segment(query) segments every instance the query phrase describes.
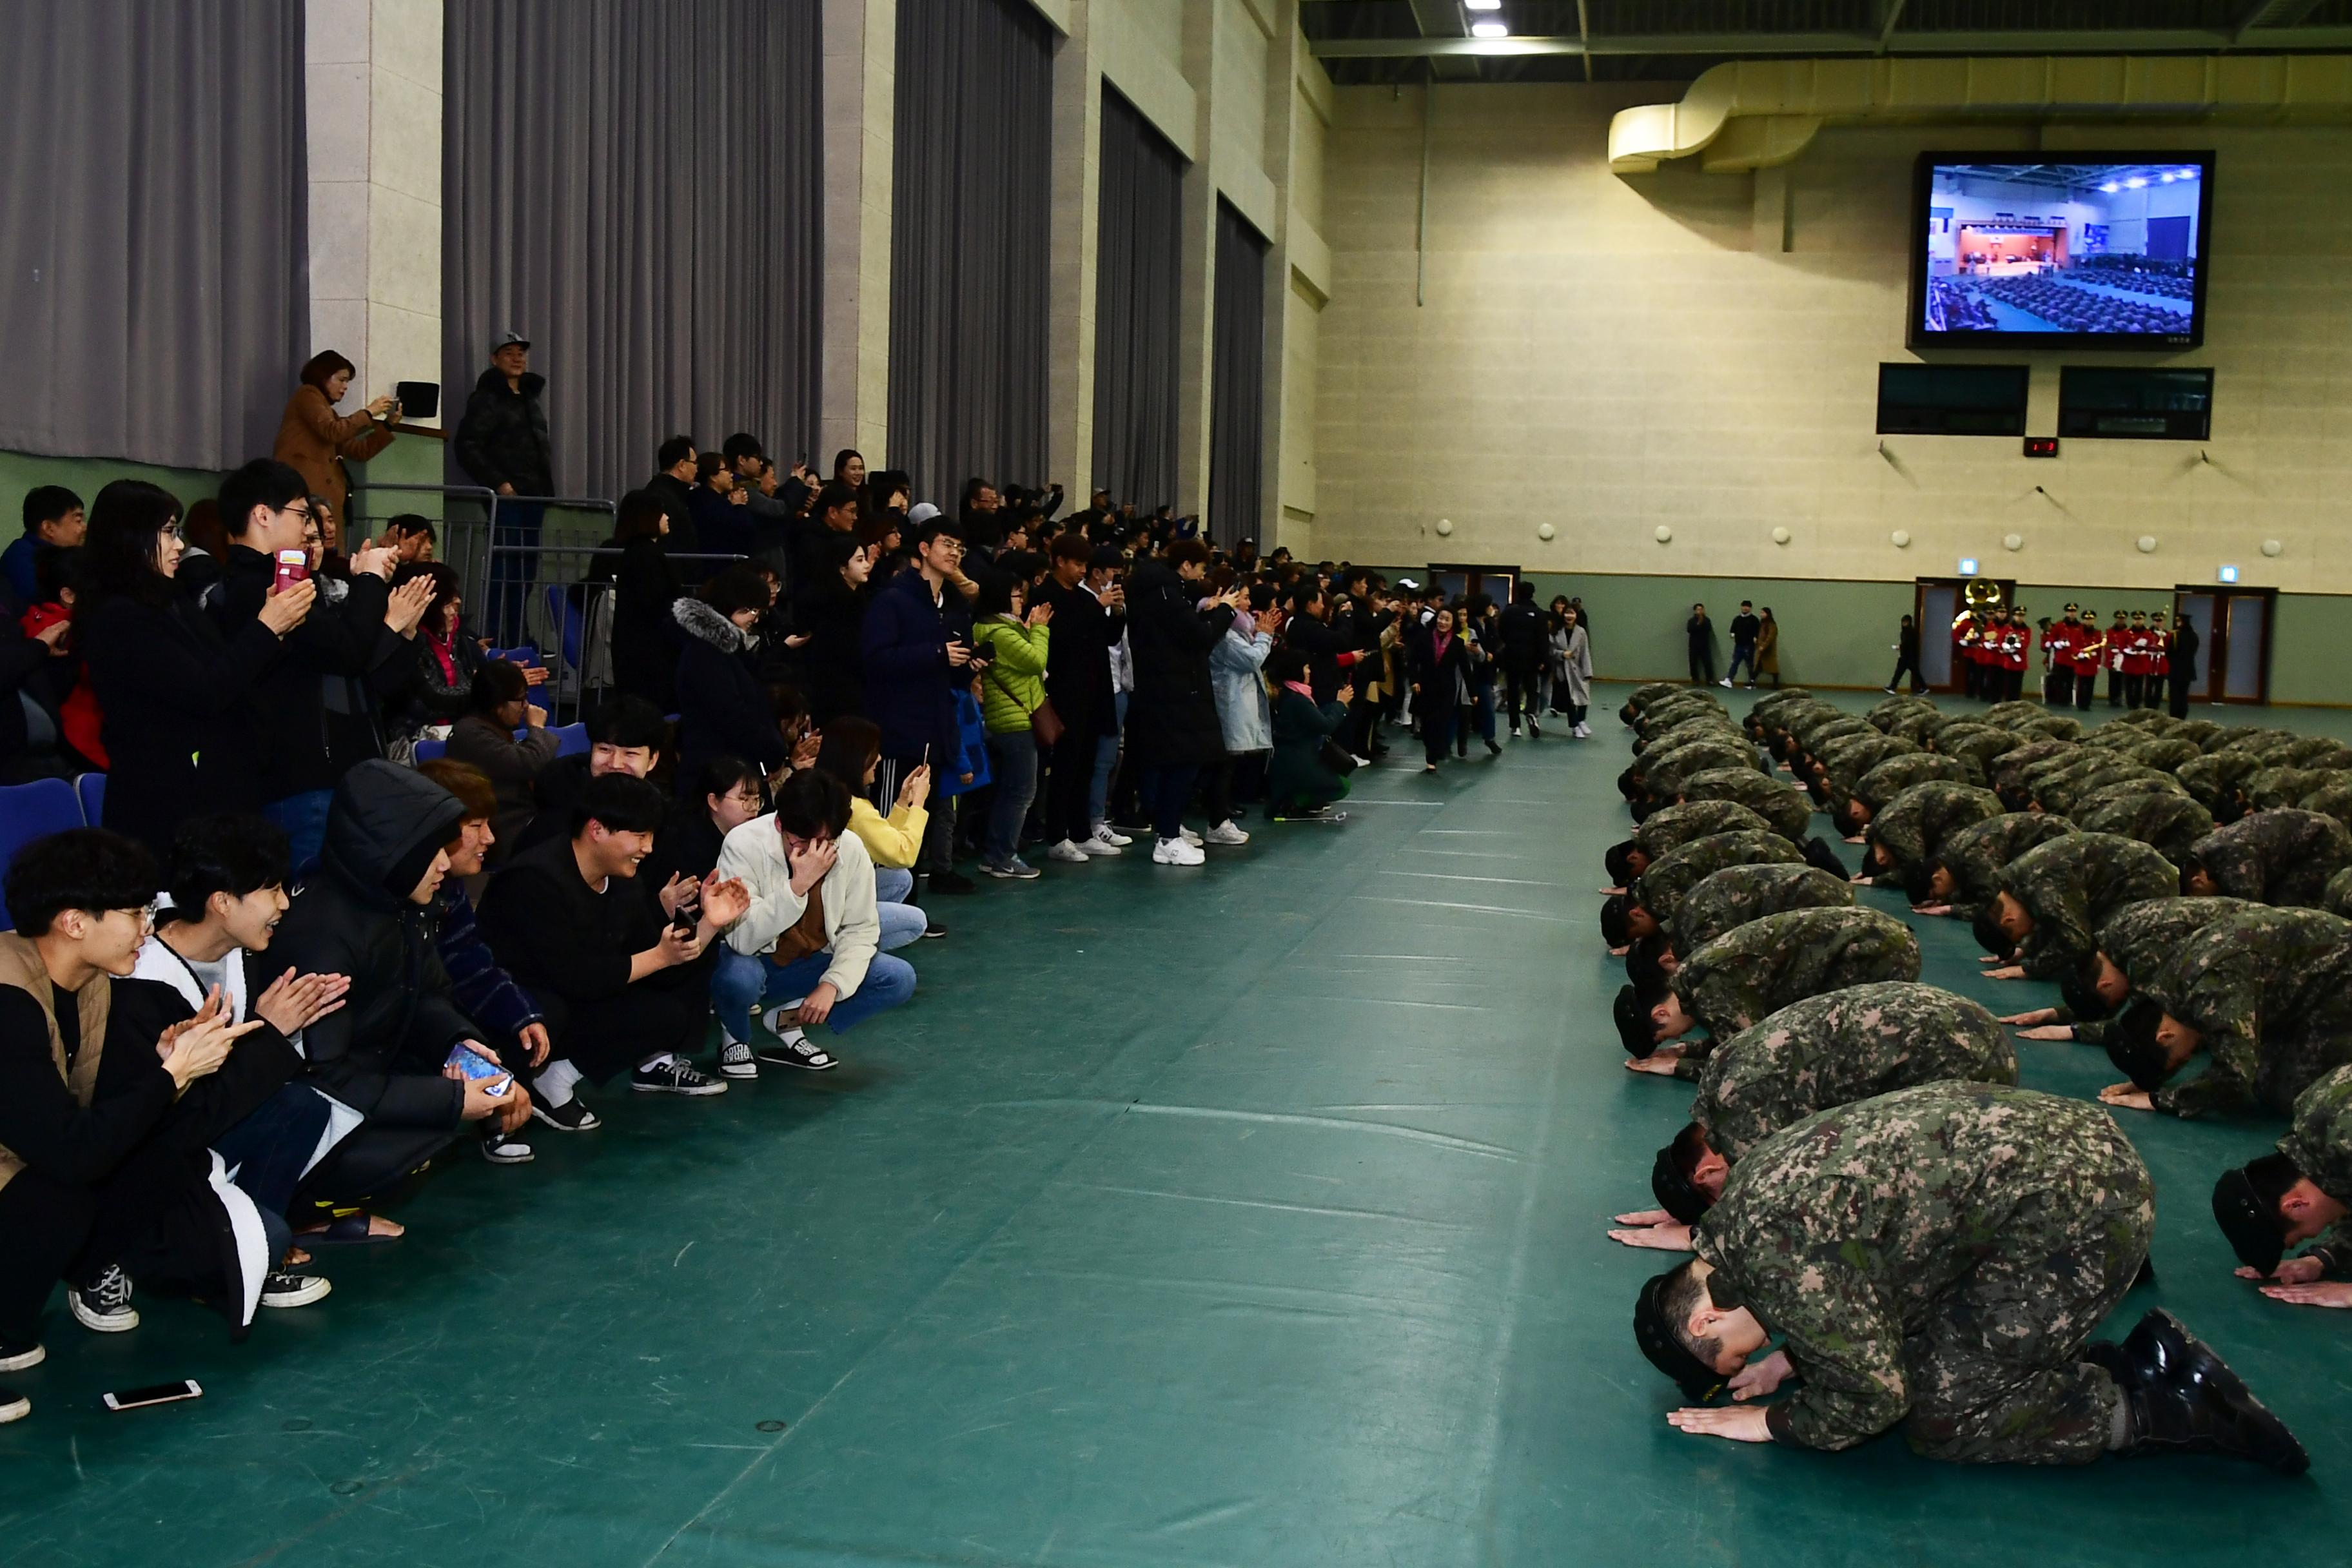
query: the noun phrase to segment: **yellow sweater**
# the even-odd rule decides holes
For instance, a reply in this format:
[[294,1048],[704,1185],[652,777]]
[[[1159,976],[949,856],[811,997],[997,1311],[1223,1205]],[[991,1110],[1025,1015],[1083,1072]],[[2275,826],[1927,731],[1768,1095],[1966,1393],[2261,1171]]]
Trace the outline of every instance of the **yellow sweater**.
[[854,796],[848,830],[863,843],[877,867],[909,869],[915,863],[927,828],[928,810],[920,806],[897,806],[887,819],[866,798]]

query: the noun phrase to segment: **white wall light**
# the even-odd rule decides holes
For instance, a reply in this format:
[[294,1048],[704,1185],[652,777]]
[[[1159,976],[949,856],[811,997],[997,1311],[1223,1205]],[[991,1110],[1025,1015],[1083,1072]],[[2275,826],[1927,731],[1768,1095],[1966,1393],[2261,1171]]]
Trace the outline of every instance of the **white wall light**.
[[2021,535],[2013,532],[2005,536],[2002,542],[2005,549],[2011,552],[2016,552],[2021,550],[2024,542]]
[[2142,553],[2154,553],[2158,547],[2158,539],[2151,535],[2141,535],[2136,542],[2137,550]]
[[2275,558],[2283,553],[2284,542],[2274,538],[2263,541],[2260,548],[2265,557]]
[[1899,549],[1907,548],[1912,541],[1912,536],[1907,531],[1896,530],[1890,534],[1890,540],[1894,546]]
[[1454,524],[1450,519],[1440,518],[1435,524],[1435,531],[1441,536],[1450,536],[1454,531]]
[[1673,536],[1673,531],[1669,526],[1662,524],[1656,527],[1654,531],[1654,536],[1657,542],[1663,544],[1670,542]]
[[1790,530],[1783,526],[1774,528],[1770,533],[1775,544],[1785,545],[1789,543],[1792,536]]
[[1537,531],[1540,541],[1550,542],[1556,537],[1557,531],[1555,525],[1548,521],[1538,525]]

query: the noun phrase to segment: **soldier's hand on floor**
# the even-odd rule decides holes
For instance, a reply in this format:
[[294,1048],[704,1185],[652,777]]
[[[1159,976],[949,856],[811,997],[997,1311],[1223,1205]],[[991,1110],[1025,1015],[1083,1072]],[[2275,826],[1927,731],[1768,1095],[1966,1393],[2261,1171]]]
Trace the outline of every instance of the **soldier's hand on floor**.
[[2011,1026],[2050,1024],[2056,1020],[2056,1008],[2045,1008],[2033,1009],[2001,1016],[1998,1020],[2002,1024]]
[[2325,1271],[2325,1263],[2317,1257],[2305,1256],[2283,1259],[2268,1276],[2249,1267],[2242,1266],[2233,1270],[2238,1277],[2250,1279],[2268,1279],[2279,1284],[2307,1284],[2318,1280]]
[[1611,1239],[1631,1247],[1683,1252],[1691,1251],[1691,1226],[1669,1219],[1665,1223],[1632,1228],[1610,1229],[1607,1234]]
[[2021,1039],[2042,1041],[2071,1041],[2075,1037],[2073,1025],[2049,1025],[2020,1029],[2018,1037]]
[[1622,1226],[1651,1226],[1669,1222],[1674,1216],[1663,1208],[1616,1215],[1612,1216],[1613,1223]]
[[1629,947],[1622,946],[1612,947],[1607,950],[1609,956],[1615,957],[1625,957],[1630,951]]
[[[1850,885],[1859,887],[1874,886],[1874,879],[1868,875],[1857,875],[1850,879]],[[1847,842],[1860,842],[1855,839],[1848,839]]]
[[2294,1304],[2339,1309],[2352,1309],[2352,1282],[2336,1281],[2307,1284],[2267,1285],[2262,1288],[2262,1293],[2273,1300]]
[[2020,981],[2026,978],[2025,971],[2021,966],[2011,964],[1987,970],[1984,973],[1985,978],[2002,981]]
[[1679,1053],[1669,1053],[1662,1051],[1643,1058],[1628,1058],[1624,1066],[1633,1072],[1673,1077],[1679,1059]]
[[1948,916],[1952,912],[1951,906],[1948,904],[1912,905],[1912,912],[1922,916],[1937,917]]
[[1732,1377],[1727,1386],[1735,1400],[1749,1400],[1768,1395],[1776,1391],[1782,1382],[1793,1374],[1793,1366],[1784,1350],[1778,1350],[1760,1361],[1751,1362]]
[[2113,1107],[2127,1108],[2146,1111],[2153,1110],[2152,1095],[2129,1082],[2107,1086],[2100,1091],[2099,1098],[2102,1102]]
[[1690,1435],[1715,1436],[1735,1441],[1759,1443],[1771,1441],[1766,1407],[1750,1405],[1727,1407],[1688,1407],[1668,1412],[1668,1424]]

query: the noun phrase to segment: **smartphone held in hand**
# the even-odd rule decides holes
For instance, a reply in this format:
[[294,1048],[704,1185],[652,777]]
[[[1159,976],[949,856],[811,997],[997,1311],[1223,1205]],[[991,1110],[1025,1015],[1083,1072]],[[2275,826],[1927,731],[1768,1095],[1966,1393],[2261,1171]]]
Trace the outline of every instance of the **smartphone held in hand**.
[[297,583],[306,580],[310,575],[307,552],[299,549],[286,549],[276,552],[271,592],[281,592]]
[[455,1068],[467,1079],[497,1079],[486,1087],[485,1092],[494,1098],[503,1097],[511,1087],[511,1078],[501,1065],[462,1043],[452,1050],[445,1065]]

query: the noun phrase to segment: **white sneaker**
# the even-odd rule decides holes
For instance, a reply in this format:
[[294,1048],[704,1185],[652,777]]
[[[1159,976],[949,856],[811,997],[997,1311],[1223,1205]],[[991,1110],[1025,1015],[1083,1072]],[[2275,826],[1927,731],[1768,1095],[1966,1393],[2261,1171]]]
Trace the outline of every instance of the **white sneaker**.
[[1116,857],[1123,852],[1118,845],[1100,837],[1090,837],[1074,841],[1074,846],[1085,858]]
[[1117,847],[1124,847],[1132,844],[1133,838],[1118,831],[1107,821],[1095,823],[1093,837],[1098,840]]
[[1250,836],[1247,832],[1239,828],[1230,818],[1213,826],[1203,837],[1204,844],[1219,846],[1234,846],[1248,843]]
[[1372,759],[1362,756],[1355,756],[1351,755],[1351,759],[1358,769],[1368,768],[1373,765]]
[[1045,858],[1052,861],[1069,863],[1085,863],[1089,858],[1086,851],[1072,840],[1066,838],[1052,845],[1045,852]]
[[1202,845],[1203,839],[1201,834],[1188,827],[1179,827],[1183,842],[1196,848]]
[[1732,687],[1734,683],[1730,679],[1726,678],[1718,681],[1718,685],[1724,688],[1728,689]]
[[1181,839],[1158,839],[1153,851],[1152,859],[1154,864],[1188,867],[1204,864],[1205,855],[1202,849]]

